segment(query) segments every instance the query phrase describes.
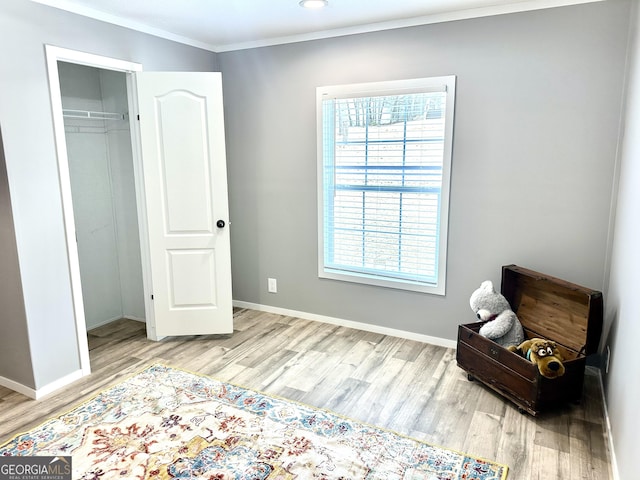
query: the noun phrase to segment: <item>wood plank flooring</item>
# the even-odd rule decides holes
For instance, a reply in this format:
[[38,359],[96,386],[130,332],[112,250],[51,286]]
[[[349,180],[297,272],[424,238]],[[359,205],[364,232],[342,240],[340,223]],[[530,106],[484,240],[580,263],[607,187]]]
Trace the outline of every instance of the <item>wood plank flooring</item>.
[[467,380],[466,373],[456,365],[454,350],[413,341],[290,317],[244,309],[236,309],[234,335],[169,338],[159,342],[147,341],[143,322],[120,320],[89,332],[89,339],[92,374],[39,402],[0,386],[0,443],[90,398],[103,389],[153,363],[160,363],[210,375],[216,378],[333,411],[351,418],[393,430],[427,442],[491,459],[510,466],[509,480],[607,480],[612,479],[599,379],[593,374],[586,374],[583,402],[536,418],[518,412],[517,408],[481,385]]

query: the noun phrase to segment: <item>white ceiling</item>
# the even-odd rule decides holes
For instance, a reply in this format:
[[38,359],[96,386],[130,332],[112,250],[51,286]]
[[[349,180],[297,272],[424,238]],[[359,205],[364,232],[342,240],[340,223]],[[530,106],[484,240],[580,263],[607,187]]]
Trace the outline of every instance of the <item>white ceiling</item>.
[[321,38],[453,20],[567,5],[599,0],[329,0],[329,5],[321,10],[310,10],[300,7],[297,0],[31,0],[39,3],[217,52]]

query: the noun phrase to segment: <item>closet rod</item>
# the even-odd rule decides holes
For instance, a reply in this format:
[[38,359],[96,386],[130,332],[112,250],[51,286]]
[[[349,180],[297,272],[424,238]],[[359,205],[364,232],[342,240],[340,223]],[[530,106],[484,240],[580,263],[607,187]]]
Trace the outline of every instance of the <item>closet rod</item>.
[[63,109],[63,117],[70,118],[92,119],[97,120],[127,120],[127,114],[125,113],[103,112],[81,110],[67,109]]

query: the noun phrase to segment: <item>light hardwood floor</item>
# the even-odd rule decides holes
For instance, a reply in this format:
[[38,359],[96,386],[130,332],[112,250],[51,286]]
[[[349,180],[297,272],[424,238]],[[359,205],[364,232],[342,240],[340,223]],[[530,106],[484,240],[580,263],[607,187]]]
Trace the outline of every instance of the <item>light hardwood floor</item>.
[[571,405],[536,418],[520,413],[515,407],[481,385],[467,380],[466,374],[456,364],[454,350],[413,341],[290,317],[238,308],[235,312],[235,331],[233,335],[172,338],[155,343],[146,339],[144,324],[128,320],[117,321],[88,333],[93,374],[40,401],[34,401],[0,386],[0,443],[91,397],[103,389],[153,363],[160,363],[210,375],[216,378],[333,411],[351,418],[393,430],[430,443],[491,459],[509,466],[509,480],[609,480],[611,476],[600,385],[597,375],[587,374],[582,405]]

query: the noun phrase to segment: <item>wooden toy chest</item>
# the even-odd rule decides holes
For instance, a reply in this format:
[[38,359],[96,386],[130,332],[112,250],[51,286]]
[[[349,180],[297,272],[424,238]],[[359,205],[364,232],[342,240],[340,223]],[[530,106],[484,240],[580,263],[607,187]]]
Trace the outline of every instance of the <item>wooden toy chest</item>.
[[507,299],[523,326],[526,338],[539,337],[555,341],[564,357],[565,375],[555,379],[547,379],[539,374],[537,366],[515,353],[478,334],[482,322],[459,325],[457,345],[457,364],[467,372],[470,380],[476,379],[516,404],[520,410],[535,415],[543,411],[566,402],[577,402],[581,400],[587,355],[595,353],[599,344],[603,320],[603,301],[601,292],[592,290],[546,275],[513,265],[502,267],[501,292]]

